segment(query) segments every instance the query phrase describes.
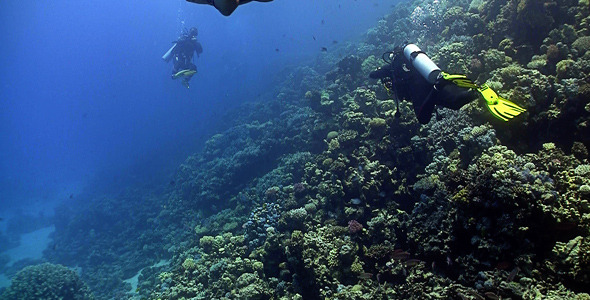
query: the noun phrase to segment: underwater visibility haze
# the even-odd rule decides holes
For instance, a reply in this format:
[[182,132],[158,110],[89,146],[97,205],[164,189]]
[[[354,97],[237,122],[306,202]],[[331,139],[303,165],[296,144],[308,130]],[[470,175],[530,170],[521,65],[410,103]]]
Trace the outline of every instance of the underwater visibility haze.
[[[0,289],[0,299],[590,299],[590,40],[590,5],[588,0],[282,0],[244,3],[226,18],[214,6],[183,1],[24,1],[0,2]],[[204,48],[198,56],[175,50],[171,63],[161,59],[168,49],[191,37]],[[217,8],[227,0],[215,0]]]

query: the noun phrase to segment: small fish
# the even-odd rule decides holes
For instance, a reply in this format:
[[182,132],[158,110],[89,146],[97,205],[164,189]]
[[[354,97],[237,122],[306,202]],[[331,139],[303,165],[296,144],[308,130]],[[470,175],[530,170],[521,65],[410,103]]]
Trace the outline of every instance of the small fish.
[[373,275],[372,273],[362,273],[358,275],[358,278],[361,279],[371,279]]
[[169,184],[171,185],[169,186],[174,186],[175,185],[175,181],[173,180],[171,180]]
[[507,261],[502,261],[497,263],[495,268],[501,270],[506,270],[510,268],[511,266],[511,262]]
[[483,294],[489,299],[492,300],[499,300],[500,298],[499,296],[492,292],[487,292]]
[[69,199],[72,199],[73,198],[73,194],[70,194],[69,197]]
[[280,51],[279,48],[275,48],[275,52],[279,52]]
[[1,217],[0,216],[0,221],[3,221],[5,219]]
[[422,261],[417,259],[409,259],[405,261],[404,264],[407,267],[411,267],[419,265],[419,264],[423,262]]
[[327,52],[328,49],[325,47],[321,47],[321,51],[323,52]]
[[513,281],[520,270],[520,268],[519,267],[515,267],[509,274],[506,280],[508,281],[506,282],[511,282]]
[[322,19],[321,22],[322,25],[326,24],[325,23],[324,19]]
[[315,41],[316,39],[316,37],[312,35],[313,40]]
[[359,198],[353,198],[352,197],[351,202],[354,205],[358,205],[362,203],[361,199]]
[[338,41],[337,40],[333,40],[332,43],[333,44],[338,44]]
[[474,297],[476,298],[474,299],[481,300],[485,300],[485,298],[477,293],[477,292],[470,290],[469,289],[468,293]]
[[461,299],[462,300],[468,300],[470,299],[466,297],[466,296],[459,292],[457,292],[457,294]]
[[396,249],[391,255],[391,258],[395,260],[408,260],[410,253],[407,252],[400,249]]

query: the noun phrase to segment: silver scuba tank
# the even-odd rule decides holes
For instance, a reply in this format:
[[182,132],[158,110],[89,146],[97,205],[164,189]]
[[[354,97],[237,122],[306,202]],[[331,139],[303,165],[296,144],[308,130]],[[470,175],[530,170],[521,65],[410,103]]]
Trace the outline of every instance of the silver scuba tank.
[[172,53],[175,48],[177,44],[175,42],[172,47],[162,56],[162,58],[165,62],[169,62],[172,58]]
[[404,47],[403,51],[406,58],[422,76],[425,79],[432,84],[434,84],[439,75],[442,71],[427,55],[422,52],[420,48],[414,44],[409,44]]

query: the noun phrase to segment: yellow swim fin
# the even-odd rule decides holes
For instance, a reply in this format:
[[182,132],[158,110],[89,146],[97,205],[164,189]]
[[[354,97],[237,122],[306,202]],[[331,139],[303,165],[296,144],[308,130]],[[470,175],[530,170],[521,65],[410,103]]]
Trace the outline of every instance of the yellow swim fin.
[[184,70],[182,70],[172,75],[172,79],[176,79],[180,77],[187,77],[192,75],[196,73],[197,72],[196,70],[186,69]]
[[508,121],[514,117],[527,110],[519,106],[510,101],[499,96],[486,84],[483,85],[479,86],[478,85],[477,89],[480,93],[485,101],[488,108],[491,113],[497,118],[504,121]]

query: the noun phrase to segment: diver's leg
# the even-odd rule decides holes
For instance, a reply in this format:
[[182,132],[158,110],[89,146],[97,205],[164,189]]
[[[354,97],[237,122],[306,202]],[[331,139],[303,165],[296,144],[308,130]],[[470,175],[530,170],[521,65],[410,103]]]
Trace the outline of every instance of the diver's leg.
[[172,79],[176,79],[177,75],[177,73],[181,70],[179,62],[178,57],[175,57],[173,60],[172,78]]
[[183,78],[181,82],[186,88],[190,88],[189,79],[185,78]]

